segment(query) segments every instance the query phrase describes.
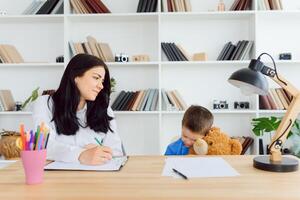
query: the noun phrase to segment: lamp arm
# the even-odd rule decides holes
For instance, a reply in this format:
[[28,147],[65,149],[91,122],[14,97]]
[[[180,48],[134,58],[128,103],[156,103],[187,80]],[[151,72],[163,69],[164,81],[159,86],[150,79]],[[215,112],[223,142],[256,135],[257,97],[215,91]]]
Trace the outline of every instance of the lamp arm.
[[287,136],[293,125],[295,120],[300,112],[300,95],[299,91],[286,80],[278,75],[277,76],[269,77],[273,80],[293,96],[293,98],[288,108],[286,113],[283,118],[275,134],[272,139],[270,146],[269,146],[271,157],[270,156],[271,161],[280,161],[282,160],[281,151],[283,144],[286,140]]
[[299,94],[299,90],[295,87],[289,82],[281,76],[277,74],[275,75],[277,76],[269,76],[269,77],[285,90],[289,93],[294,97],[295,97]]

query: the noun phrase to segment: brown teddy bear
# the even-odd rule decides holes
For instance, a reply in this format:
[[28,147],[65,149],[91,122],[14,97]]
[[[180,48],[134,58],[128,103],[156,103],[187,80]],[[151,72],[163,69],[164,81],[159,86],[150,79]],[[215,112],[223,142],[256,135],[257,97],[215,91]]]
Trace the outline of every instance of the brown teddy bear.
[[214,127],[212,128],[211,128],[208,134],[201,139],[197,139],[193,146],[193,147],[190,148],[189,153],[195,155],[195,154],[200,155],[240,155],[242,151],[242,146],[238,140],[234,139],[232,139],[224,133],[220,131],[220,128]]

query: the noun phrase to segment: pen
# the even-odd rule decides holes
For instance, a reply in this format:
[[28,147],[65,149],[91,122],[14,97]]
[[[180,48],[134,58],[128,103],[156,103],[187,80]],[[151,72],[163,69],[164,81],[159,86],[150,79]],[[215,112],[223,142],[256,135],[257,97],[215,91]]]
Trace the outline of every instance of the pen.
[[188,180],[188,177],[177,170],[173,168],[172,169],[175,173],[179,175],[183,178],[187,180]]
[[96,137],[94,138],[99,145],[102,146],[102,141],[101,139],[101,143]]

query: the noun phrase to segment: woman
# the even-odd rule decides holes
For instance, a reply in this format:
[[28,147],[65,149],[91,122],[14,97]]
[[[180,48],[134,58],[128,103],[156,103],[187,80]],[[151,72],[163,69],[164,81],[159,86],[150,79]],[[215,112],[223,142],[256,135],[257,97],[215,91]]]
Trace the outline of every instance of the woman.
[[[37,99],[34,106],[33,117],[34,123],[37,125],[44,121],[50,129],[50,134],[47,149],[47,159],[58,161],[71,162],[80,162],[81,164],[94,165],[102,164],[113,158],[111,157],[123,155],[121,141],[116,128],[116,124],[112,110],[109,106],[110,90],[110,77],[108,69],[105,63],[98,58],[94,56],[86,54],[78,54],[71,59],[66,68],[60,83],[59,87],[53,95],[49,96],[42,96]],[[97,144],[96,139],[101,142],[102,140],[102,145]]]

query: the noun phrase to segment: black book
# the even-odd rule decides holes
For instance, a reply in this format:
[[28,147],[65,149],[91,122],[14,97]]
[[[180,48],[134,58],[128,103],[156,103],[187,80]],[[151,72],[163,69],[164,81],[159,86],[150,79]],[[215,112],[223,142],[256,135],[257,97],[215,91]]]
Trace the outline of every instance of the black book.
[[81,45],[83,48],[85,54],[88,54],[88,52],[84,43],[81,43]]
[[182,61],[179,51],[178,53],[176,49],[173,44],[174,43],[170,43],[168,44],[171,49],[175,55],[176,56],[176,60],[178,61]]
[[151,5],[154,0],[147,0],[147,4],[145,10],[142,12],[151,12]]
[[58,2],[60,0],[47,0],[42,6],[36,13],[37,14],[50,14],[51,12],[54,8]]
[[232,44],[232,42],[231,42],[227,43],[227,44],[226,48],[221,57],[220,60],[224,60],[224,59]]
[[171,43],[166,43],[166,45],[169,50],[173,56],[174,60],[172,61],[180,61],[180,58],[173,49]]
[[125,92],[125,94],[122,99],[116,107],[116,110],[121,110],[121,108],[123,105],[125,101],[126,101],[130,94],[130,92]]
[[157,1],[159,0],[151,0],[150,11],[148,12],[156,12],[157,5]]
[[172,45],[176,50],[180,56],[181,60],[183,61],[187,61],[188,60],[185,56],[177,46],[175,43],[172,43]]
[[124,96],[125,95],[125,91],[123,90],[122,90],[117,97],[111,107],[114,111],[116,107],[117,106]]
[[124,105],[123,103],[120,109],[121,110],[123,111],[126,110],[127,106],[128,106],[128,104],[133,97],[134,93],[135,92],[129,92],[128,98],[124,101]]
[[223,60],[230,60],[231,56],[234,51],[236,47],[235,45],[231,44],[230,47]]
[[229,42],[225,44],[217,59],[218,60],[222,60],[223,56],[224,58],[224,53],[225,53],[227,49],[230,45],[231,42]]
[[142,6],[140,13],[141,12],[146,12],[147,7],[149,0],[144,0]]
[[165,43],[161,43],[161,45],[162,49],[169,61],[172,61],[172,58],[165,46]]
[[172,51],[171,50],[168,44],[169,43],[165,43],[162,45],[164,45],[171,58],[170,62],[171,61],[176,61],[176,57]]
[[143,12],[141,11],[143,3],[143,2],[146,0],[139,0],[138,7],[137,8],[137,12]]
[[244,50],[246,46],[248,41],[244,40],[243,41],[235,57],[235,60],[240,60],[242,53]]
[[236,44],[236,47],[230,58],[230,60],[234,60],[234,58],[238,50],[240,45],[241,45],[241,41],[237,41],[239,42]]

